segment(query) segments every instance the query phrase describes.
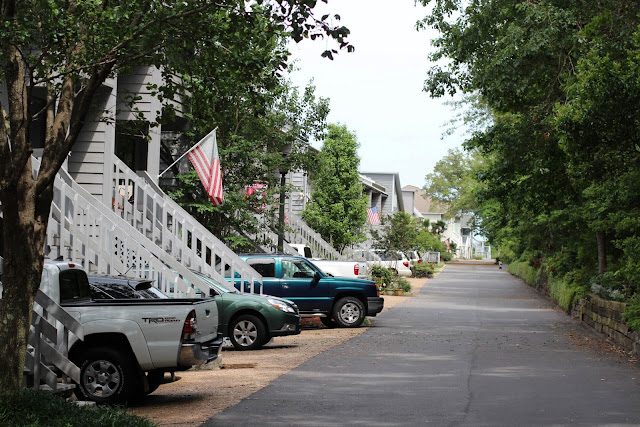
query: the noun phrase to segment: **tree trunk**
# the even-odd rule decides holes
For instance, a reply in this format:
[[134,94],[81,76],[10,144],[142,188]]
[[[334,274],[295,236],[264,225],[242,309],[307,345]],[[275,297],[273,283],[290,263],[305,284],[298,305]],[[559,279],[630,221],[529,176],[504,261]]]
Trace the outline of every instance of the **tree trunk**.
[[600,230],[596,232],[597,245],[598,257],[598,273],[601,275],[605,273],[607,268],[605,238],[605,232]]
[[31,162],[29,159],[22,172],[22,176],[2,194],[4,263],[3,268],[3,294],[0,300],[0,358],[5,368],[0,370],[0,394],[21,388],[32,311],[35,295],[39,287],[43,261],[43,254],[42,250],[48,217],[48,209],[41,210],[45,201],[39,204],[34,196],[35,183],[31,174]]

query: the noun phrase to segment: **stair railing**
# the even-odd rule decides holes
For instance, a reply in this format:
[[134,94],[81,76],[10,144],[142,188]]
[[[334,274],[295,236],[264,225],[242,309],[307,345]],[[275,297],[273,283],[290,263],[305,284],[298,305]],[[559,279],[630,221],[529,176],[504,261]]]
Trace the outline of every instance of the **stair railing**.
[[138,230],[166,253],[173,257],[188,268],[198,270],[224,283],[226,278],[234,277],[249,285],[253,292],[256,288],[261,288],[262,276],[241,259],[205,227],[188,214],[182,207],[168,196],[144,173],[136,174],[118,159],[115,159],[112,192],[112,203],[111,210],[127,221],[130,225]]

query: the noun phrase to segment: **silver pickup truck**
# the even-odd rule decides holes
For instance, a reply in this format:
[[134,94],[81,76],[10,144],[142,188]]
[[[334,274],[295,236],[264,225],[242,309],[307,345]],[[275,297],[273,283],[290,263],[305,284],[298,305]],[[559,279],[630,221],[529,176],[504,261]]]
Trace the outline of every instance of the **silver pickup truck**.
[[218,323],[217,305],[213,298],[183,299],[144,299],[92,300],[86,272],[78,265],[62,261],[45,261],[40,289],[82,324],[84,331],[84,341],[69,338],[69,357],[81,370],[80,382],[74,390],[78,398],[108,404],[120,403],[140,398],[152,392],[161,384],[165,373],[185,370],[197,365],[208,363],[218,357],[222,346],[222,334],[217,331]]

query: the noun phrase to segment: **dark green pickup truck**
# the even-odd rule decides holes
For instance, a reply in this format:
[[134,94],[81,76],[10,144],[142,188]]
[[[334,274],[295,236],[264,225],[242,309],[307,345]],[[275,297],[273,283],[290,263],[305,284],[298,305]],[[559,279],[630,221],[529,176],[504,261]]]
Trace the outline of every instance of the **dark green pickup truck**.
[[[296,256],[269,254],[252,254],[239,256],[263,276],[263,293],[288,299],[296,303],[303,317],[318,316],[326,326],[357,327],[361,325],[364,320],[365,316],[376,316],[383,308],[384,300],[379,295],[379,290],[375,282],[367,280],[335,277],[326,274],[306,258]],[[236,279],[235,284],[236,288],[240,289],[240,283]]]

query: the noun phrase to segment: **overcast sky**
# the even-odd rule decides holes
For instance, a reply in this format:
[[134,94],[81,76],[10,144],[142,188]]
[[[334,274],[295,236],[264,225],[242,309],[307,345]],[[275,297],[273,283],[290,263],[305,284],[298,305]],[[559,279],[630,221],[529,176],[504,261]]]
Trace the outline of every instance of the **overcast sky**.
[[361,172],[399,172],[402,185],[424,186],[424,175],[431,172],[435,164],[451,148],[459,147],[463,140],[463,132],[441,139],[447,121],[456,114],[441,100],[431,98],[422,89],[430,64],[428,58],[432,33],[415,30],[415,22],[426,15],[426,8],[414,5],[414,0],[331,0],[322,10],[341,15],[341,23],[351,30],[350,41],[355,47],[355,53],[340,52],[333,61],[319,57],[323,50],[332,45],[323,40],[307,41],[290,47],[299,69],[291,77],[296,85],[302,87],[313,77],[317,96],[331,99],[329,122],[345,124],[356,136],[360,144]]

